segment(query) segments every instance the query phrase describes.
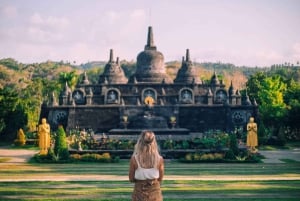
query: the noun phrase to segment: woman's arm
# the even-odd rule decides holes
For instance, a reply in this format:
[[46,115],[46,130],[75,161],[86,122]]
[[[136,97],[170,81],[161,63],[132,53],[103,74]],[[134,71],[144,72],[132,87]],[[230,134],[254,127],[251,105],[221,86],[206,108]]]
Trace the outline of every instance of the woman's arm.
[[129,180],[130,182],[134,182],[135,180],[134,175],[135,177],[135,171],[137,168],[137,164],[133,155],[130,160],[129,175]]
[[160,183],[163,179],[164,175],[164,162],[163,158],[161,158],[159,168],[159,176],[158,180]]

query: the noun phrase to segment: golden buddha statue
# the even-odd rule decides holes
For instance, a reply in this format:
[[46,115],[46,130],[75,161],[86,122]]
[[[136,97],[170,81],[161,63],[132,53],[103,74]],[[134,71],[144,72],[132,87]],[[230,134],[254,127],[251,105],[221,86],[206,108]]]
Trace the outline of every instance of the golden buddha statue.
[[20,128],[17,133],[17,139],[14,140],[14,143],[18,146],[22,146],[26,144],[26,138],[24,132],[22,128]]
[[258,146],[257,131],[257,125],[254,121],[254,118],[252,117],[251,116],[247,125],[247,147],[249,148],[251,152],[255,152],[257,151],[255,147]]
[[153,106],[155,102],[153,98],[151,96],[147,96],[144,101],[146,105],[150,106],[151,108]]
[[48,152],[49,147],[50,149],[50,125],[46,122],[46,118],[42,118],[41,124],[39,125],[38,130],[39,143],[40,153],[42,155],[46,155]]

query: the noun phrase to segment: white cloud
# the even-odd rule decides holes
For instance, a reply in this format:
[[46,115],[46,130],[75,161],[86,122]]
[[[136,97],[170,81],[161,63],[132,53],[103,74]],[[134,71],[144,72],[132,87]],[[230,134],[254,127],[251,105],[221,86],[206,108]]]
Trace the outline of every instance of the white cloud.
[[254,58],[257,59],[257,62],[262,64],[265,65],[282,64],[287,63],[296,64],[299,60],[300,62],[300,43],[295,43],[291,45],[286,47],[279,50],[273,50],[267,49],[269,50],[260,51],[256,54]]
[[27,39],[33,43],[49,43],[49,44],[50,46],[51,44],[50,43],[53,43],[52,45],[56,45],[54,44],[60,42],[58,41],[63,41],[65,37],[64,37],[63,33],[59,32],[52,32],[48,30],[43,29],[39,27],[28,27],[27,32]]
[[[237,9],[245,12],[236,25],[236,15],[229,15],[226,9],[217,9],[215,3],[196,3],[192,5],[181,3],[160,1],[151,3],[130,1],[125,4],[117,3],[113,1],[90,3],[75,2],[71,4],[60,3],[59,7],[54,3],[37,3],[33,1],[26,2],[26,6],[18,1],[13,1],[8,5],[0,5],[0,59],[4,57],[13,57],[23,62],[31,61],[36,62],[48,60],[67,60],[81,62],[85,62],[89,60],[108,60],[109,49],[114,49],[114,55],[127,60],[136,59],[137,54],[142,51],[146,42],[147,26],[152,25],[154,29],[154,41],[158,49],[165,55],[165,61],[180,60],[185,54],[185,49],[189,48],[191,52],[191,57],[193,61],[201,62],[208,61],[214,62],[218,61],[232,63],[236,65],[261,66],[287,62],[295,63],[300,60],[300,43],[297,25],[294,19],[298,19],[299,12],[287,8],[278,10],[280,3],[272,13],[281,13],[280,18],[282,22],[275,17],[264,19],[259,13],[255,15],[246,15],[250,11],[237,4]],[[274,26],[264,26],[267,20],[276,25],[276,30],[267,29]],[[212,9],[216,9],[221,12],[212,12]],[[184,15],[177,14],[183,11],[186,11]],[[288,24],[289,28],[279,25]],[[153,15],[149,16],[149,7]],[[249,8],[253,10],[251,4]],[[285,15],[287,10],[289,15]]]
[[33,14],[30,18],[30,23],[39,25],[44,23],[42,22],[44,21],[41,16],[37,13]]
[[64,17],[44,16],[46,17],[41,16],[39,13],[34,13],[30,18],[30,23],[33,24],[31,25],[42,26],[46,28],[56,29],[60,30],[68,28],[68,27],[70,23],[68,19]]
[[145,18],[145,10],[141,9],[135,9],[135,11],[134,9],[130,15],[131,18],[140,19],[141,18]]
[[292,63],[297,64],[295,63],[300,62],[300,42],[296,43],[295,43],[292,48],[291,61]]
[[281,53],[274,50],[269,49],[267,50],[263,50],[259,51],[254,55],[253,60],[257,63],[262,66],[268,66],[279,63],[284,59],[284,57]]
[[92,47],[86,43],[82,42],[78,42],[69,47],[66,48],[66,58],[71,61],[76,61],[76,63],[84,63],[89,61],[98,60],[99,60],[99,52],[94,48],[96,47]]
[[64,17],[44,16],[38,13],[35,13],[29,17],[29,23],[26,27],[24,31],[26,35],[25,36],[24,41],[28,40],[28,42],[37,43],[48,43],[49,46],[53,45],[54,46],[58,44],[59,43],[61,44],[68,40],[71,33],[68,31],[70,23],[68,19]]
[[8,18],[13,18],[17,17],[18,14],[17,9],[18,8],[8,5],[6,6],[4,6],[0,8],[0,12],[3,17]]
[[120,14],[118,12],[114,11],[110,10],[112,11],[109,11],[105,12],[103,17],[102,22],[106,24],[111,25],[117,24],[117,21],[121,20],[120,19]]

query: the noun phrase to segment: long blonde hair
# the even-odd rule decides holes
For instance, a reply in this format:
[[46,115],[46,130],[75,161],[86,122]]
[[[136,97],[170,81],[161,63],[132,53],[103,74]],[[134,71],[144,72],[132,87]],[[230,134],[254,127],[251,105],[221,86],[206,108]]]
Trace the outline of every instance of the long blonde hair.
[[133,156],[135,156],[142,168],[158,168],[158,166],[161,156],[160,157],[158,146],[155,138],[155,134],[151,131],[148,130],[142,131],[135,146]]

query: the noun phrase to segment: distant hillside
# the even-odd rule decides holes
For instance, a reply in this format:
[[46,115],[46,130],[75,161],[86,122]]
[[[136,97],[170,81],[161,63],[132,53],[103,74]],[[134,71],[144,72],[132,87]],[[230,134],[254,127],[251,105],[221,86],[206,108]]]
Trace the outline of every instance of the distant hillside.
[[92,61],[94,62],[90,62],[80,65],[80,66],[82,69],[87,70],[93,68],[98,67],[102,68],[106,65],[107,61]]
[[[2,88],[5,86],[13,85],[19,88],[23,88],[35,78],[39,78],[51,80],[57,80],[61,72],[68,72],[75,71],[77,75],[81,75],[86,70],[91,83],[97,83],[99,76],[103,71],[107,61],[93,61],[79,66],[73,65],[69,63],[49,61],[41,63],[23,64],[11,58],[10,58],[0,60],[0,87]],[[245,84],[251,75],[259,71],[274,71],[284,67],[261,68],[255,67],[249,67],[245,66],[239,67],[229,63],[222,63],[219,62],[215,63],[193,63],[199,76],[204,82],[208,82],[213,74],[215,72],[227,87],[229,87],[231,82],[232,81],[235,88],[241,89],[245,87]],[[181,65],[181,61],[171,61],[165,63],[166,73],[174,80]],[[131,76],[135,71],[136,67],[136,63],[132,61],[128,62],[123,59],[120,63],[127,77]],[[294,66],[293,68],[298,68]]]
[[[266,70],[262,68],[244,67],[246,66],[240,67],[238,67],[232,64],[228,63],[223,63],[217,62],[219,63],[194,63],[195,68],[197,72],[200,77],[204,82],[208,82],[215,71],[220,80],[223,80],[223,83],[228,87],[229,87],[232,80],[233,86],[237,89],[241,89],[245,87],[245,84],[250,76],[256,72],[259,71],[264,70]],[[166,65],[167,73],[174,79],[176,76],[177,72],[181,65],[181,62],[177,61],[170,61],[172,62],[167,62]]]
[[17,61],[11,58],[9,58],[0,60],[0,88],[7,86],[16,86],[21,89],[26,87],[27,85],[31,83],[32,79],[37,78],[52,80],[58,80],[60,72],[69,72],[74,71],[78,74],[80,74],[84,71],[81,69],[79,69],[75,66],[61,62],[57,62],[49,61],[41,63],[27,64],[18,63]]
[[[0,60],[0,87],[6,86],[10,84],[17,85],[21,88],[25,87],[31,79],[38,77],[39,78],[44,78],[50,80],[56,80],[61,72],[68,72],[75,71],[79,75],[86,71],[92,83],[97,83],[98,77],[102,72],[107,61],[95,61],[86,63],[79,66],[72,65],[69,63],[48,61],[43,63],[25,64],[19,63],[13,59],[9,58]],[[209,81],[215,70],[220,79],[222,79],[227,87],[232,80],[234,85],[237,88],[242,88],[250,75],[259,70],[257,69],[242,67],[237,67],[232,64],[212,63],[194,63],[196,70],[200,77],[204,81]],[[174,80],[182,62],[177,61],[172,61],[165,64],[167,74]],[[121,65],[124,70],[127,77],[131,76],[135,71],[135,62],[121,61]]]

